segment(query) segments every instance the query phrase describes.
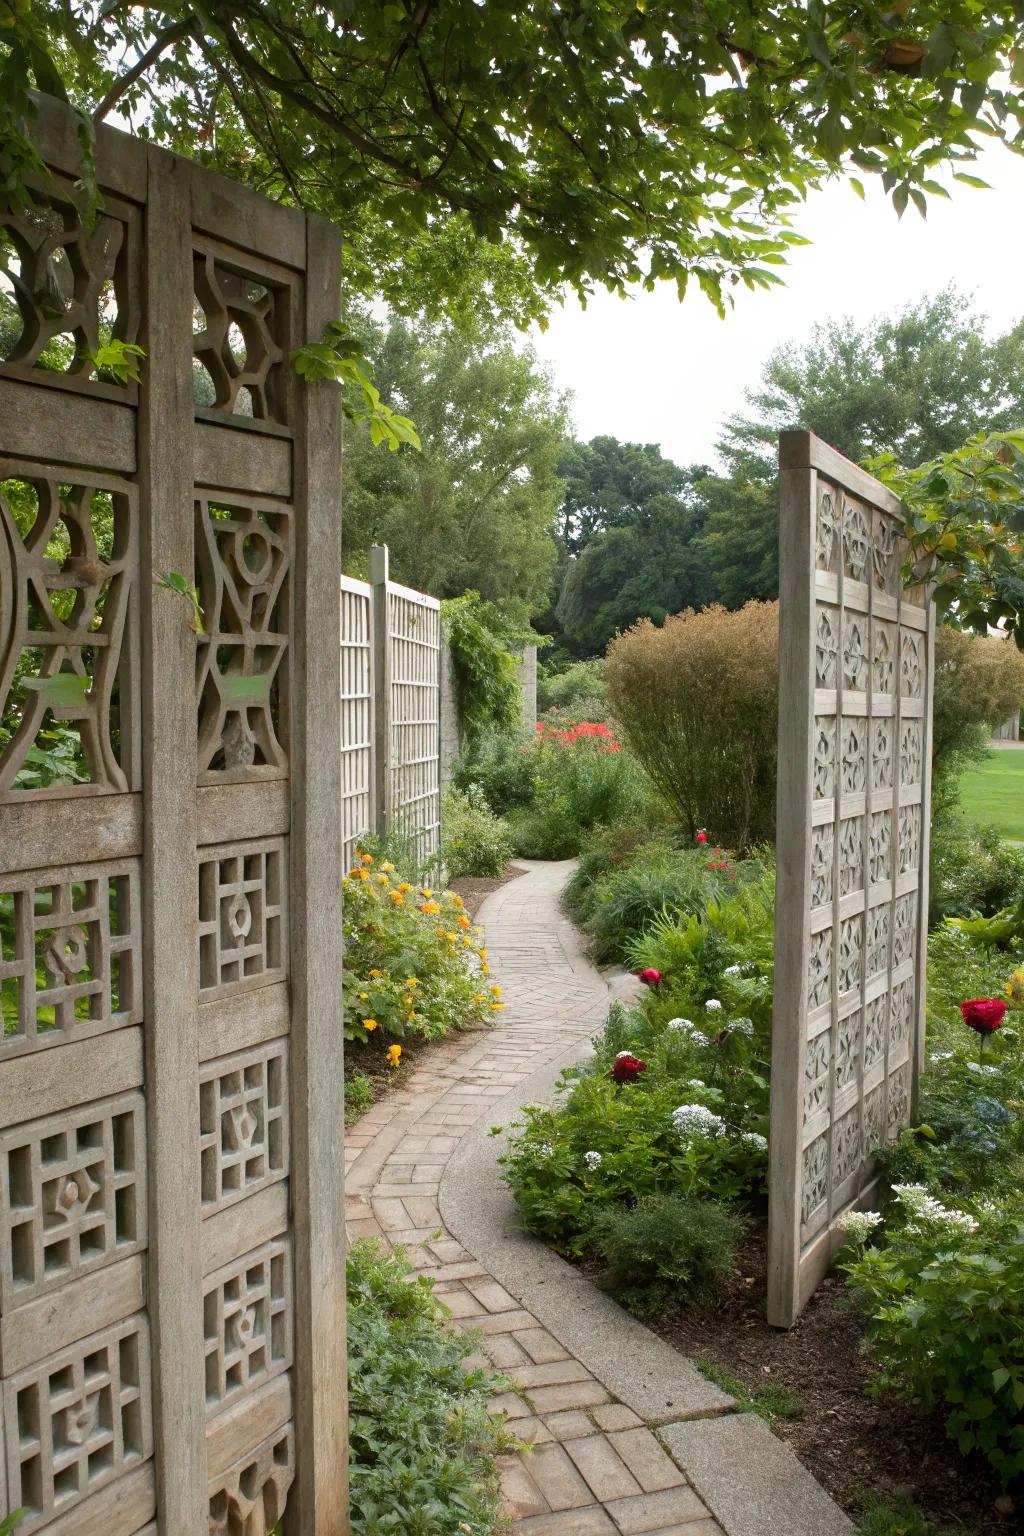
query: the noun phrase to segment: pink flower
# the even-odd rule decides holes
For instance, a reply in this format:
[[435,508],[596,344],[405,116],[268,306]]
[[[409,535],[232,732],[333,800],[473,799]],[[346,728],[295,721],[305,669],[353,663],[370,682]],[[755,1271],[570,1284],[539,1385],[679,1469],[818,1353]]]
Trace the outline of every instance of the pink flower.
[[695,839],[697,843],[702,845],[708,842],[707,832],[702,829],[697,832]]
[[610,1074],[616,1083],[622,1084],[635,1082],[639,1075],[647,1070],[647,1064],[634,1056],[629,1052],[619,1054],[610,1070]]
[[662,974],[656,969],[648,967],[641,970],[636,973],[639,979],[646,985],[653,988],[658,986],[662,979]]
[[960,1006],[965,1024],[983,1036],[992,1034],[1001,1027],[1008,1009],[1008,1004],[999,998],[981,998],[962,1002]]

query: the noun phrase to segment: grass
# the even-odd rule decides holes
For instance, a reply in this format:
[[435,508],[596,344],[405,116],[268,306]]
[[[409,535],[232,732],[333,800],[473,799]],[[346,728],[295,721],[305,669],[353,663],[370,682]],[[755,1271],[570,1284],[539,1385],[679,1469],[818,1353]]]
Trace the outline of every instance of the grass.
[[965,771],[960,782],[962,812],[969,821],[995,826],[1005,839],[1024,844],[1024,748],[996,748],[990,750],[985,762]]
[[956,1532],[934,1526],[913,1504],[902,1501],[895,1501],[870,1499],[856,1528],[857,1536],[970,1536],[970,1532],[958,1527]]
[[803,1408],[798,1397],[783,1385],[768,1384],[752,1389],[731,1373],[706,1360],[696,1360],[696,1365],[702,1376],[735,1398],[739,1412],[753,1412],[770,1423],[778,1419],[794,1419],[803,1417]]

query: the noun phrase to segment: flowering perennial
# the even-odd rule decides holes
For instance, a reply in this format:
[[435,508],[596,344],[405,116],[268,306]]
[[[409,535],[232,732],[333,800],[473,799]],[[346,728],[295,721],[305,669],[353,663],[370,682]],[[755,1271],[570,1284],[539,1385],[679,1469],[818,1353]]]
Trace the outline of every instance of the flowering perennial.
[[616,1083],[623,1084],[635,1082],[639,1075],[647,1070],[647,1064],[636,1057],[630,1052],[626,1051],[618,1054],[610,1070],[610,1074]]
[[671,1115],[672,1124],[677,1133],[685,1139],[695,1135],[711,1139],[715,1139],[723,1135],[726,1129],[724,1120],[701,1103],[679,1106]]

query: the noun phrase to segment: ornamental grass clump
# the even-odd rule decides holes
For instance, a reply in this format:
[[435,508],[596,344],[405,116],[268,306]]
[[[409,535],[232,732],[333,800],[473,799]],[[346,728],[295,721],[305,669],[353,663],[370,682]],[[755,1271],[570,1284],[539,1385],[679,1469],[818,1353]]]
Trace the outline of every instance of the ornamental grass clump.
[[715,605],[700,611],[690,609],[667,620],[660,629],[647,619],[615,638],[606,654],[605,679],[612,710],[622,728],[627,744],[692,837],[705,829],[719,843],[743,850],[755,842],[772,839],[774,829],[778,667],[778,603],[751,602],[735,613]]
[[709,1294],[729,1274],[745,1224],[742,1214],[734,1207],[712,1200],[670,1193],[645,1196],[632,1208],[617,1206],[603,1209],[591,1225],[591,1243],[604,1264],[604,1279],[611,1290],[638,1299],[643,1307],[654,1306],[666,1292],[677,1298],[695,1298]]

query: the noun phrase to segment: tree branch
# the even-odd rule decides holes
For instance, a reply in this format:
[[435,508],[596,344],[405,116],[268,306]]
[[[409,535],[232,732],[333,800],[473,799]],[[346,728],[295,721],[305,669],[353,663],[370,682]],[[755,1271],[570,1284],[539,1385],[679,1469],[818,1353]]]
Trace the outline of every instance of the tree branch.
[[160,32],[151,45],[135,64],[114,82],[93,113],[93,120],[98,123],[113,109],[131,87],[167,49],[195,31],[196,20],[193,16],[172,24]]

